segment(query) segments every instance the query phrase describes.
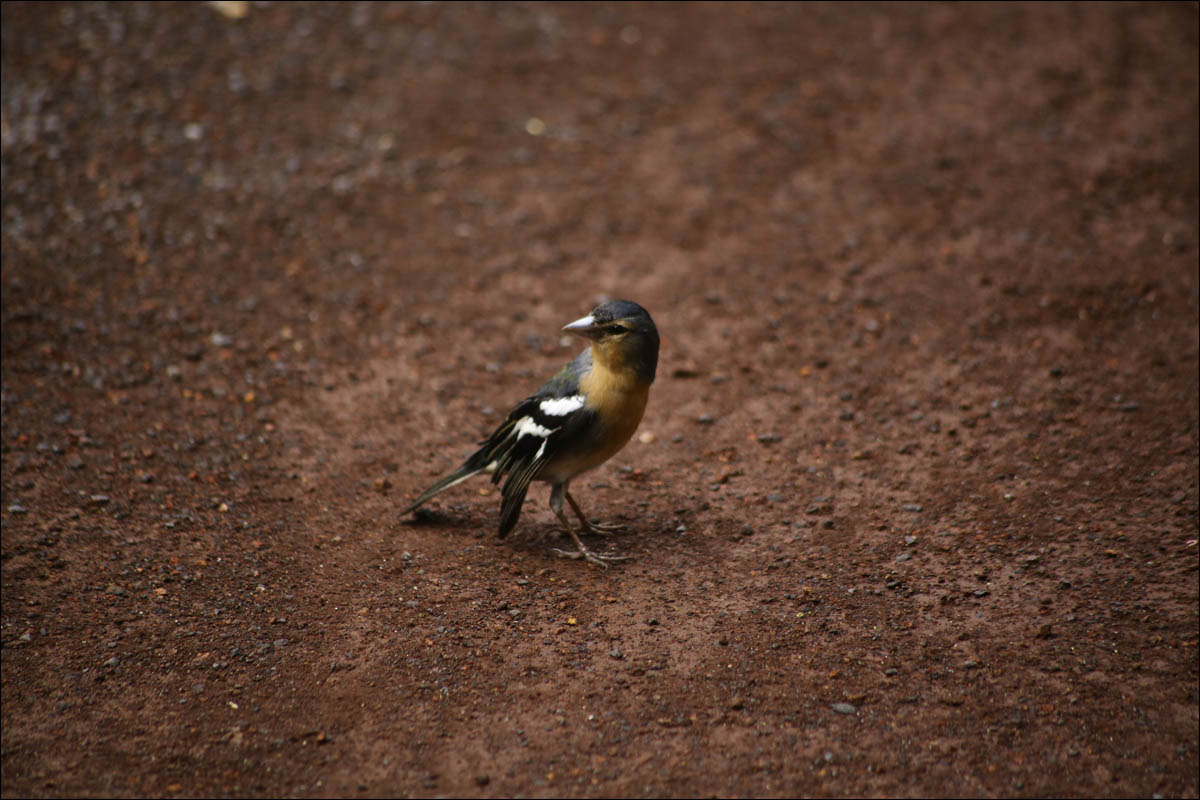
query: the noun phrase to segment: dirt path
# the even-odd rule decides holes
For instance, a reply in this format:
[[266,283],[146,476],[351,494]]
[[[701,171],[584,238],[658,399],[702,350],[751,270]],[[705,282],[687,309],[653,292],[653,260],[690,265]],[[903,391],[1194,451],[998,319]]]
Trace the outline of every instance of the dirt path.
[[[206,5],[3,5],[3,791],[6,796],[708,796],[1196,796],[1198,768],[1198,6],[593,5],[251,5],[235,20]],[[659,376],[638,439],[576,487],[586,509],[634,528],[607,544],[636,560],[606,571],[559,559],[545,489],[534,488],[515,534],[495,541],[498,501],[485,480],[455,488],[414,521],[395,513],[575,351],[557,332],[604,296],[631,297],[651,310],[665,339]]]

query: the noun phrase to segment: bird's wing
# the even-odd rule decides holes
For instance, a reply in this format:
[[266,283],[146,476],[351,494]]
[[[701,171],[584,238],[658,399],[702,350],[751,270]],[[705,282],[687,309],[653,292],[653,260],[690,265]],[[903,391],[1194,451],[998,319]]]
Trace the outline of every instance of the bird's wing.
[[579,380],[592,366],[590,350],[585,350],[532,395],[520,402],[510,413],[505,420],[458,469],[444,477],[424,492],[400,513],[407,514],[442,492],[482,472],[491,472],[493,482],[497,484],[506,476],[510,476],[505,488],[502,510],[502,535],[515,525],[527,487],[551,453],[557,452],[555,445],[583,422],[583,416],[572,412],[583,406]]
[[579,388],[579,375],[591,365],[586,352],[570,363],[536,393],[526,398],[512,410],[502,425],[490,436],[471,460],[477,468],[491,471],[493,483],[498,484],[507,478],[503,491],[499,534],[502,539],[515,525],[530,482],[536,478],[540,469],[582,430],[587,428],[591,413]]

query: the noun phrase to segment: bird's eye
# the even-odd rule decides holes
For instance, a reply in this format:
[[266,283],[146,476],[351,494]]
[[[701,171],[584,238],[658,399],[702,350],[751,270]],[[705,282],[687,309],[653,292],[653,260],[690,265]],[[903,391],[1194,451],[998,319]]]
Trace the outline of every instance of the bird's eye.
[[607,334],[613,335],[620,334],[625,332],[625,328],[623,326],[616,324],[607,326],[605,330]]

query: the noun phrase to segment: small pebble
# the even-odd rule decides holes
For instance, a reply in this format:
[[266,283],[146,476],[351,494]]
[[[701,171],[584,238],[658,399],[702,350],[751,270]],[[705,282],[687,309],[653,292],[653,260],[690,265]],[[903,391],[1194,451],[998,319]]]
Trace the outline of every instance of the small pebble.
[[918,504],[910,504],[912,503],[902,505],[902,510],[906,512],[918,513],[923,510],[922,506]]
[[835,703],[830,707],[837,713],[847,715],[851,715],[855,714],[857,710],[855,706],[849,703],[840,702],[842,703]]

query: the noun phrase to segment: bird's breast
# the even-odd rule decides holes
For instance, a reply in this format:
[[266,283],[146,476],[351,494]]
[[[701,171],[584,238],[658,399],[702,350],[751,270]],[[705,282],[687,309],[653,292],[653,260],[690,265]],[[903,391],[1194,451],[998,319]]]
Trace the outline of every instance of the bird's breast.
[[538,478],[553,483],[564,482],[581,473],[599,466],[621,450],[633,435],[641,421],[648,400],[649,386],[631,376],[624,376],[599,367],[580,379],[580,387],[594,420],[592,428],[578,445],[563,453],[541,471]]

